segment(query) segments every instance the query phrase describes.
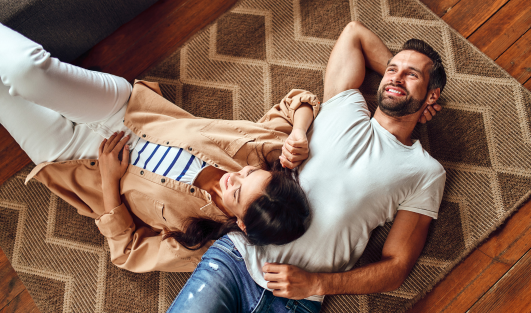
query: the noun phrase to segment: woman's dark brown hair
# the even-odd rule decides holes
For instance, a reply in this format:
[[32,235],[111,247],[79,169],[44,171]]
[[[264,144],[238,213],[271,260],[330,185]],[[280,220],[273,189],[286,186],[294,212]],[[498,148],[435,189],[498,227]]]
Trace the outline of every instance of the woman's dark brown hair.
[[[299,184],[297,170],[292,170],[282,167],[278,159],[272,164],[265,162],[264,166],[271,174],[271,179],[262,194],[249,205],[243,217],[242,221],[246,228],[246,236],[249,243],[255,245],[264,245],[271,244],[280,245],[288,243],[302,236],[309,225],[310,211],[308,200]],[[236,217],[229,218],[224,223],[204,218],[190,217],[185,231],[169,231],[164,235],[163,239],[173,238],[185,247],[191,250],[198,250],[210,241],[215,240],[230,232],[242,232],[236,222]]]

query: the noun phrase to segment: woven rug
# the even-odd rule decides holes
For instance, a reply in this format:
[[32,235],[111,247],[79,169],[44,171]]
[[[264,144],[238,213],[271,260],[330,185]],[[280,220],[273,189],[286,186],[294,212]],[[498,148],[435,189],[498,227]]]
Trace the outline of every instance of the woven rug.
[[[433,121],[416,129],[415,134],[426,150],[443,164],[447,172],[447,181],[439,219],[433,222],[424,251],[409,277],[398,290],[380,294],[326,297],[322,312],[401,312],[410,307],[495,229],[531,195],[531,93],[419,2],[414,0],[241,0],[234,8],[190,40],[179,50],[142,76],[145,80],[158,81],[166,98],[194,114],[211,118],[256,120],[292,88],[308,89],[322,97],[325,66],[334,43],[344,26],[351,20],[359,20],[381,37],[391,50],[396,51],[405,40],[414,37],[426,40],[441,54],[448,76],[448,84],[439,102],[445,107]],[[32,181],[25,187],[22,182],[32,167],[28,167],[0,187],[0,245],[42,312],[164,312],[187,280],[189,273],[159,273],[134,274],[117,268],[110,263],[107,245],[92,220],[78,215],[73,208],[51,193],[40,183]],[[366,251],[356,266],[377,261],[391,223],[374,231]],[[373,111],[376,106],[375,93],[381,77],[369,72],[362,91]]]

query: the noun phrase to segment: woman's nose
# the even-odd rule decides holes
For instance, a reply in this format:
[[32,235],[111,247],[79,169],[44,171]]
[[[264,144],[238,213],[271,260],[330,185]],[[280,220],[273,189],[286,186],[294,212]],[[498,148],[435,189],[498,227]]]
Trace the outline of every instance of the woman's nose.
[[239,184],[241,183],[242,175],[241,173],[237,172],[235,172],[231,177],[231,179],[232,185]]

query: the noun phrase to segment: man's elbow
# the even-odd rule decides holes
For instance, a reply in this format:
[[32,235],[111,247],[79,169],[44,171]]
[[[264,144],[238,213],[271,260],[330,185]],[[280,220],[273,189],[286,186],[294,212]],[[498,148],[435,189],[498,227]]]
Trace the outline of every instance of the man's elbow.
[[393,279],[388,286],[386,286],[385,290],[381,291],[384,292],[390,292],[398,289],[402,284],[405,280],[405,276],[404,278],[397,278]]
[[365,29],[365,27],[362,22],[356,21],[352,21],[351,23],[350,21],[344,29],[344,32],[346,32],[352,35],[355,35],[359,33],[361,29]]
[[412,268],[408,265],[406,264],[402,264],[398,262],[394,264],[392,271],[393,275],[390,275],[388,283],[385,287],[386,287],[384,291],[381,292],[388,292],[393,291],[399,288],[407,278]]

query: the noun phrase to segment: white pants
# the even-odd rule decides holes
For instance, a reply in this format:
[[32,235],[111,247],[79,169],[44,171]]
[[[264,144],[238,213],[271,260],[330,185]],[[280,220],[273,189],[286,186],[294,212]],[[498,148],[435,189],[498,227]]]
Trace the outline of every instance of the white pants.
[[108,74],[86,70],[60,61],[54,58],[39,45],[18,33],[0,24],[0,76],[2,83],[0,87],[0,122],[8,131],[22,148],[36,164],[47,161],[60,161],[76,159],[97,158],[99,146],[103,138],[107,138],[114,132],[123,130],[130,134],[130,130],[123,125],[123,118],[132,87],[124,78]]

